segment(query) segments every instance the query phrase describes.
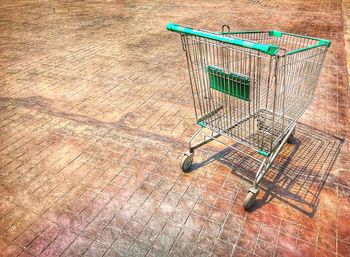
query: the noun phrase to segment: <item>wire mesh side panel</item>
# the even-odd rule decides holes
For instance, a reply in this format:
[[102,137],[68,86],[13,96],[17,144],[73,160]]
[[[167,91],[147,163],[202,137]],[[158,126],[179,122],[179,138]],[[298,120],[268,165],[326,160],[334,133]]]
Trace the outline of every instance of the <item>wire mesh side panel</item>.
[[269,101],[274,101],[273,94],[275,89],[272,83],[276,64],[274,58],[254,50],[222,43],[216,41],[195,36],[182,35],[182,42],[186,53],[195,109],[196,117],[197,121],[205,123],[212,130],[218,132],[236,140],[257,150],[262,149],[268,151],[271,146],[273,139],[270,132],[262,130],[261,126],[268,117],[261,115],[261,111],[271,105]]
[[[235,37],[254,42],[277,45],[281,49],[285,51],[286,55],[281,53],[278,58],[276,70],[276,82],[273,77],[270,83],[271,88],[277,82],[276,88],[271,91],[276,94],[272,101],[264,101],[269,104],[263,110],[262,108],[261,113],[264,117],[260,123],[263,129],[271,134],[272,143],[270,148],[272,149],[278,145],[293,124],[295,124],[311,103],[314,98],[316,86],[319,80],[321,70],[323,66],[327,50],[325,46],[317,46],[318,40],[295,35],[282,34],[279,36],[275,36],[268,32],[243,33],[226,34],[227,37]],[[295,51],[312,46],[316,47],[301,51]]]
[[307,50],[288,55],[281,61],[277,71],[277,75],[278,81],[281,85],[280,89],[277,93],[276,99],[279,105],[276,114],[276,123],[285,130],[286,130],[301,117],[313,100],[315,96],[315,90],[319,80],[327,50],[328,49],[324,46],[313,48]]

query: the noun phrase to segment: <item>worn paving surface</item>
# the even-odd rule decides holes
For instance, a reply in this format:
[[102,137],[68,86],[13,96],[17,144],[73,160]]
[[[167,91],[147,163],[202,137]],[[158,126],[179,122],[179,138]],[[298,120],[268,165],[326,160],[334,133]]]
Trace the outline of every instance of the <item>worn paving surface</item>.
[[[179,2],[67,1],[17,1],[4,0],[0,6],[0,256],[280,256],[350,256],[349,93],[346,67],[342,2],[333,0],[301,1],[271,1]],[[211,30],[220,30],[222,24],[229,24],[236,29],[275,29],[332,39],[332,43],[315,101],[303,117],[297,131],[295,145],[286,145],[265,180],[254,210],[249,213],[243,211],[242,202],[257,164],[212,142],[196,152],[194,170],[187,174],[180,173],[179,161],[188,139],[196,128],[184,57],[178,35],[165,31],[165,25],[168,21]]]

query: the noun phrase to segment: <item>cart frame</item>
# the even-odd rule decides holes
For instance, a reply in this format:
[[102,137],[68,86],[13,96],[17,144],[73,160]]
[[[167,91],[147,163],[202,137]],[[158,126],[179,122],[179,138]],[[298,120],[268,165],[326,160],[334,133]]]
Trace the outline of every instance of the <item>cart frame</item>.
[[[181,41],[183,49],[186,53],[187,64],[197,123],[200,127],[189,140],[189,151],[184,154],[180,167],[185,172],[189,171],[193,162],[194,150],[214,140],[245,155],[258,161],[260,165],[252,185],[248,192],[243,204],[244,208],[248,210],[252,207],[259,192],[259,184],[286,142],[292,144],[297,121],[313,101],[320,74],[326,54],[331,42],[328,40],[277,31],[249,31],[231,32],[229,26],[223,24],[221,32],[211,32],[184,27],[169,22],[167,29],[181,34]],[[256,150],[258,156],[248,154],[233,146],[219,140],[220,135]],[[206,135],[203,141],[193,145],[193,141],[205,127],[211,130],[211,135]]]

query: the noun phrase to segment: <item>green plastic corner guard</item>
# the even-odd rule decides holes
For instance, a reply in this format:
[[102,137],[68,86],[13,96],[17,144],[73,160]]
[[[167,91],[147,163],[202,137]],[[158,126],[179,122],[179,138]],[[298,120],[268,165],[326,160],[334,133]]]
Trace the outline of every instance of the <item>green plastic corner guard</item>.
[[258,152],[260,154],[266,157],[270,156],[269,155],[269,153],[265,151],[260,149]]
[[198,121],[197,124],[204,128],[206,127],[206,124],[201,121]]
[[194,29],[187,27],[183,27],[177,24],[172,23],[168,23],[166,26],[167,30],[179,33],[190,35],[197,36],[213,40],[238,46],[259,51],[269,55],[276,55],[278,51],[279,47],[272,45],[255,43],[243,40],[237,38],[233,38],[222,36],[221,35]]

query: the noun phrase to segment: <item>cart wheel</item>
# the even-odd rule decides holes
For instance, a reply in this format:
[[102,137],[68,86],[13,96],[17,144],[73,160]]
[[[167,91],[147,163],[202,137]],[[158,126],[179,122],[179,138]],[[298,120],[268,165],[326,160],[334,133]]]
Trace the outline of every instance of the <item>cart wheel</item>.
[[183,157],[181,161],[180,168],[181,168],[183,172],[187,172],[190,168],[193,162],[194,153],[186,152]]
[[287,142],[287,143],[292,144],[294,140],[295,128],[294,128],[290,136],[288,137]]
[[250,210],[254,204],[254,203],[259,192],[259,190],[257,190],[256,193],[254,193],[251,191],[249,191],[243,203],[243,206],[246,211]]

